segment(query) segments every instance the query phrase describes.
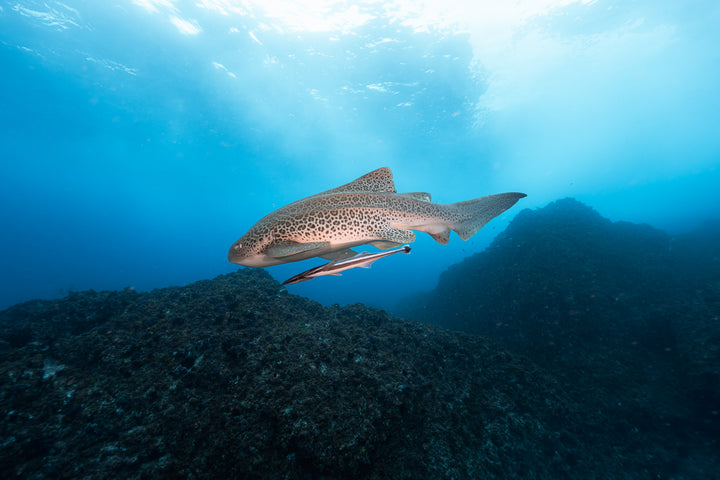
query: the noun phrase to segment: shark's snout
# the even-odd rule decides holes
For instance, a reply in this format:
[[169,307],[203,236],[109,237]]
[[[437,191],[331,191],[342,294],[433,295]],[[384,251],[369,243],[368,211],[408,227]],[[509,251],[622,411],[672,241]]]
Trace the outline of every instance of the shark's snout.
[[243,247],[243,243],[237,242],[230,247],[228,254],[228,260],[232,263],[238,264],[243,266],[261,268],[282,263],[262,253],[254,253],[246,244],[244,249]]
[[242,242],[235,242],[230,248],[228,254],[228,260],[233,263],[239,263],[243,260],[244,255],[242,251]]

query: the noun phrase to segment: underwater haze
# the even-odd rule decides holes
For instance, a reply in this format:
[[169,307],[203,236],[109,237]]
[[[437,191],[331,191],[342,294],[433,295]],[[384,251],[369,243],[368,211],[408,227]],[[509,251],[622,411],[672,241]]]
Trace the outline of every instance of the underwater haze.
[[[389,309],[411,293],[433,288],[444,269],[485,248],[523,208],[539,208],[559,198],[574,197],[610,219],[646,223],[674,234],[689,231],[720,214],[720,3],[714,0],[645,0],[393,1],[115,0],[1,0],[0,5],[0,279],[0,309],[31,298],[56,298],[74,290],[148,289],[189,283],[238,269],[226,259],[230,246],[264,215],[299,198],[333,188],[383,166],[391,167],[398,191],[427,191],[441,204],[515,190],[529,195],[464,243],[454,233],[446,246],[419,232],[411,254],[382,259],[369,270],[357,269],[286,288],[327,304],[359,302]],[[266,269],[280,281],[323,262],[314,259]]]

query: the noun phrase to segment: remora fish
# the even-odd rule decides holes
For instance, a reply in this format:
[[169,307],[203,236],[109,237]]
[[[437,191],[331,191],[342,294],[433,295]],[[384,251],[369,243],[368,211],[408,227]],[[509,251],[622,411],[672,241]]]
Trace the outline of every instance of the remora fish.
[[522,193],[503,193],[450,204],[438,204],[430,201],[430,194],[422,192],[396,193],[390,169],[385,167],[371,172],[347,184],[294,202],[270,213],[260,220],[244,235],[231,246],[228,256],[230,262],[252,267],[264,267],[319,257],[329,260],[345,259],[358,254],[351,248],[359,245],[370,244],[382,250],[413,242],[416,236],[411,230],[426,232],[442,245],[448,243],[451,229],[466,241],[488,222],[509,208],[526,195]]
[[340,275],[339,272],[358,267],[369,268],[371,264],[381,258],[392,255],[396,253],[410,253],[411,249],[407,244],[399,248],[376,253],[362,252],[357,255],[350,258],[331,262],[311,269],[294,276],[283,282],[282,285],[286,285],[298,283],[305,281],[312,280],[314,277],[326,275]]

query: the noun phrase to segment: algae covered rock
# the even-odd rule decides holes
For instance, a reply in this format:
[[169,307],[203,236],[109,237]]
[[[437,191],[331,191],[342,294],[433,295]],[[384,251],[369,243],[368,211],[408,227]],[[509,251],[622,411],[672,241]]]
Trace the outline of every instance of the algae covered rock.
[[605,461],[581,446],[583,416],[553,378],[526,359],[504,352],[483,339],[389,317],[386,313],[357,305],[325,308],[305,298],[291,295],[263,271],[242,270],[213,280],[148,292],[79,292],[61,300],[23,303],[0,313],[0,331],[6,346],[0,352],[0,410],[5,416],[0,427],[0,473],[5,478],[393,478],[565,478],[595,470]]

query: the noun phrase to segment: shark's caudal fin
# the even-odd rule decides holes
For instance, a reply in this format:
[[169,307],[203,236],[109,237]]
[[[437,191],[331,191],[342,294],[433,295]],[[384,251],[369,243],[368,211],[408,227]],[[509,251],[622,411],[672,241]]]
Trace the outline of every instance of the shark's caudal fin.
[[457,233],[462,240],[466,240],[470,238],[486,224],[491,220],[511,207],[520,199],[527,196],[523,193],[511,192],[482,197],[470,200],[455,203],[448,206],[452,212],[452,216],[457,219],[451,228]]

